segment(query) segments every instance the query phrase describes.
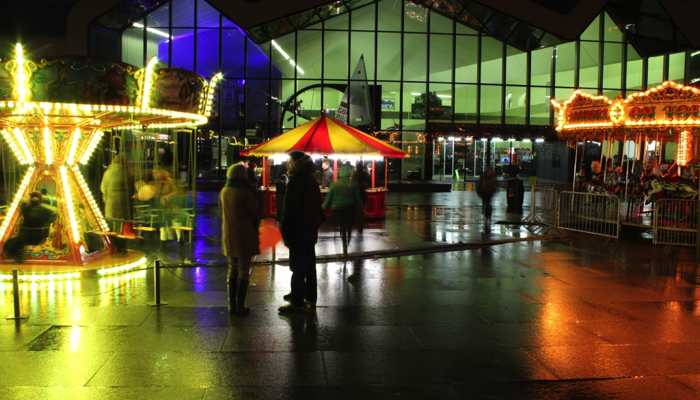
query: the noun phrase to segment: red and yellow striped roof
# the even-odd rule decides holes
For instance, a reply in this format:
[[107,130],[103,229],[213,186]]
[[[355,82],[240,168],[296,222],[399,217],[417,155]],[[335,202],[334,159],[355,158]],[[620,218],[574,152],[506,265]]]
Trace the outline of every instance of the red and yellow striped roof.
[[324,115],[316,119],[306,123],[279,136],[240,152],[241,155],[265,156],[284,154],[297,150],[314,155],[329,155],[333,154],[351,156],[374,156],[404,158],[409,157],[409,153]]

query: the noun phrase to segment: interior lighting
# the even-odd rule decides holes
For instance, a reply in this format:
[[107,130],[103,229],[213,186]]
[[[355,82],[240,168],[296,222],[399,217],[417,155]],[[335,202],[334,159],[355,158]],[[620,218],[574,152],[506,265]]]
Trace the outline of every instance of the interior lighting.
[[534,141],[537,143],[541,143],[545,141],[544,138],[538,138]]
[[78,182],[82,193],[88,201],[92,209],[97,215],[100,227],[103,231],[109,231],[109,227],[96,202],[91,192],[88,187],[86,182],[82,174],[77,166],[73,166],[72,171],[74,176]]
[[[154,28],[148,27],[145,29],[149,32],[154,34],[165,38],[171,39],[173,38],[169,34]],[[144,25],[140,23],[133,23],[132,26],[138,28],[143,29]]]
[[19,42],[15,46],[15,60],[17,64],[16,80],[18,100],[21,104],[26,101],[26,93],[27,95],[26,84],[25,63],[22,46]]
[[297,71],[299,71],[299,73],[303,75],[305,73],[304,72],[288,54],[279,46],[275,40],[272,40],[271,43],[276,50],[286,59],[284,60],[289,60],[290,64],[296,67]]
[[69,165],[74,165],[75,155],[78,145],[81,133],[80,128],[76,128],[73,134],[73,138],[67,161]]
[[686,166],[690,158],[690,136],[689,131],[685,130],[680,133],[680,139],[677,146],[677,154],[676,158],[679,166]]
[[80,160],[80,164],[86,164],[100,141],[103,134],[102,130],[97,130],[99,131],[94,132],[90,142],[82,156]]
[[526,138],[522,140],[522,142],[527,143],[531,143],[531,139],[527,138]]
[[61,176],[63,185],[65,200],[67,202],[67,206],[71,228],[73,235],[73,239],[76,244],[80,242],[80,236],[78,231],[77,220],[76,220],[72,197],[68,180],[67,171],[65,166],[60,166],[60,172]]

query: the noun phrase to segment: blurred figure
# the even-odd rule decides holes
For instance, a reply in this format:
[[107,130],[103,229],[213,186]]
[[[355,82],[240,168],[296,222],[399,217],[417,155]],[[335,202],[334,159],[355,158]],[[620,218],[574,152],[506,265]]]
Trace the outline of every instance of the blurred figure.
[[497,183],[494,175],[494,171],[492,167],[488,167],[487,169],[477,182],[476,189],[477,194],[482,200],[482,206],[485,219],[484,220],[484,228],[488,233],[490,230],[490,225],[492,213],[492,208],[491,201],[493,196],[497,189]]
[[42,202],[43,197],[41,193],[34,191],[29,194],[28,198],[23,198],[20,212],[23,218],[19,233],[14,238],[8,239],[3,248],[6,259],[11,260],[15,263],[20,263],[24,261],[25,255],[25,247],[28,245],[39,245],[48,237],[51,224],[57,219],[57,209]]
[[330,163],[327,159],[322,162],[323,175],[322,177],[321,188],[328,188],[330,185],[334,180],[334,172],[333,168],[330,167]]
[[257,173],[257,169],[258,167],[256,163],[250,162],[248,165],[247,178],[249,183],[256,189],[260,187],[259,177]]
[[165,169],[156,169],[153,173],[155,180],[153,185],[155,192],[152,205],[156,208],[162,209],[162,218],[159,222],[160,238],[160,243],[159,252],[165,251],[168,241],[181,237],[181,231],[176,232],[171,228],[173,225],[173,214],[179,211],[176,203],[173,198],[177,196],[178,189],[176,184],[172,178],[170,172]]
[[290,179],[286,189],[281,227],[282,238],[285,244],[289,249],[289,265],[292,272],[291,285],[291,293],[284,296],[285,301],[290,299],[292,303],[278,308],[280,313],[293,313],[306,312],[304,305],[304,299],[314,308],[317,300],[317,287],[315,247],[318,237],[318,229],[325,219],[325,215],[321,206],[321,195],[318,183],[313,176],[315,166],[311,158],[303,152],[293,150],[287,163],[288,173]]
[[352,176],[352,180],[359,188],[362,201],[363,207],[358,209],[358,234],[362,236],[364,224],[364,205],[366,205],[368,196],[367,191],[371,186],[371,178],[368,172],[363,166],[361,162],[358,162],[355,170]]
[[[132,209],[133,211],[132,199],[134,195],[134,179],[130,169],[125,155],[121,153],[113,157],[111,164],[104,173],[100,187],[105,203],[105,216],[109,223],[111,231],[120,235],[125,234],[133,234],[132,228]],[[117,254],[122,255],[127,255],[127,239],[114,237],[111,238]]]
[[281,221],[283,216],[284,200],[285,195],[286,191],[286,187],[289,180],[289,178],[287,174],[282,173],[276,183],[276,203],[277,217],[277,221]]
[[347,247],[351,237],[351,232],[356,208],[363,209],[363,204],[358,185],[350,180],[350,168],[344,166],[340,171],[338,180],[332,183],[322,206],[325,210],[329,205],[332,209],[334,219],[339,225],[343,249],[343,254],[347,256]]
[[245,301],[249,282],[251,258],[259,253],[259,237],[258,226],[260,219],[259,206],[247,180],[247,174],[246,167],[240,163],[230,167],[227,172],[227,181],[225,186],[220,192],[218,204],[219,216],[222,221],[222,252],[229,260],[228,273],[227,277],[229,314],[249,314],[249,308],[245,306]]

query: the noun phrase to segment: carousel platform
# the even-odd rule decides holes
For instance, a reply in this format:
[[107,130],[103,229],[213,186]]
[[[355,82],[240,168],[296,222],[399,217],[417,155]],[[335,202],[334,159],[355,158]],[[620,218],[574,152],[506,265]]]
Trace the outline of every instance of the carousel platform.
[[145,257],[145,253],[135,250],[128,250],[126,255],[113,253],[85,265],[79,266],[59,265],[34,262],[29,260],[22,263],[4,263],[0,264],[0,276],[11,276],[13,270],[18,269],[21,281],[27,280],[38,281],[57,279],[73,279],[100,274],[110,274],[143,267],[146,267]]

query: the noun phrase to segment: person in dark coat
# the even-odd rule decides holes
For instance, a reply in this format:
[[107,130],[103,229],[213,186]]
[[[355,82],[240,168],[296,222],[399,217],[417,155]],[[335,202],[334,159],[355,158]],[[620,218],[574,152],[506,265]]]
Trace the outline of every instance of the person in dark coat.
[[275,185],[276,196],[275,198],[276,202],[277,218],[278,222],[282,220],[284,204],[284,200],[286,189],[287,184],[289,179],[287,174],[282,173],[279,178]]
[[[131,224],[133,207],[132,203],[135,189],[133,176],[129,168],[126,156],[121,153],[113,157],[111,164],[104,173],[100,187],[102,192],[105,204],[105,216],[110,226],[111,231],[121,235],[130,231],[129,226]],[[111,239],[118,255],[127,255],[127,238],[112,237]],[[125,225],[127,228],[125,232]]]
[[290,153],[287,166],[290,179],[286,189],[281,226],[282,239],[289,250],[289,265],[292,272],[291,285],[291,293],[284,296],[285,300],[290,300],[291,303],[278,308],[280,313],[298,313],[307,311],[304,305],[304,299],[313,307],[317,300],[317,288],[315,247],[318,237],[318,229],[325,219],[325,215],[321,206],[321,196],[319,186],[313,175],[315,166],[311,158],[303,152],[295,151]]
[[330,167],[330,163],[328,160],[324,160],[322,163],[323,174],[321,184],[321,188],[328,188],[330,185],[334,180],[334,172],[333,168]]
[[[362,205],[366,205],[368,196],[366,190],[371,187],[371,179],[370,175],[361,162],[358,162],[354,172],[353,172],[351,180],[358,185],[362,201]],[[364,211],[364,207],[358,209],[358,234],[362,235],[363,231],[365,210]]]
[[24,200],[20,208],[20,212],[23,218],[19,233],[14,237],[8,240],[3,247],[6,259],[10,259],[17,263],[23,262],[25,254],[24,250],[27,245],[39,245],[49,236],[50,226],[56,219],[57,215],[57,209],[48,205],[42,203],[43,195],[35,190],[34,192],[30,193],[29,198]]
[[476,189],[477,194],[482,200],[482,204],[484,216],[484,228],[487,232],[490,231],[490,224],[492,213],[492,209],[491,200],[497,189],[497,183],[494,175],[494,171],[492,167],[488,167],[487,169],[477,182]]
[[227,181],[225,186],[220,192],[218,205],[219,215],[222,221],[222,253],[229,258],[229,266],[227,279],[228,293],[229,314],[249,314],[249,308],[245,306],[245,302],[249,282],[251,261],[252,257],[260,253],[258,226],[260,219],[260,208],[255,194],[247,180],[247,172],[245,166],[241,164],[237,164],[230,167],[227,172]]

